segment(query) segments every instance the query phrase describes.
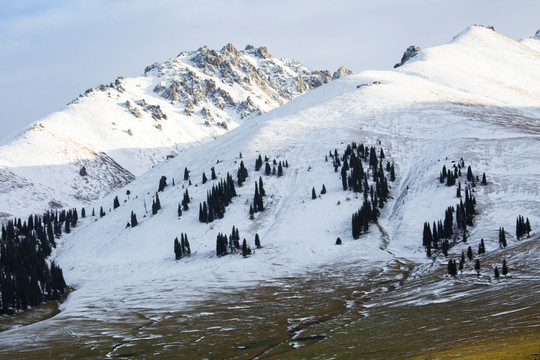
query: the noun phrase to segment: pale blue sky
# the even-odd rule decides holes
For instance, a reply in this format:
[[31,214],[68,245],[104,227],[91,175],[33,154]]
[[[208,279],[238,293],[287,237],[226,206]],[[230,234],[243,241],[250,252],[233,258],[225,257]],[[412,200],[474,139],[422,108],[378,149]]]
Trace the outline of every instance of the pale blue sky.
[[219,0],[176,1],[172,0],[55,0],[21,0],[0,2],[0,139],[10,136],[43,117],[62,108],[88,88],[114,80],[118,76],[136,76],[142,73],[146,65],[168,59],[185,50],[194,50],[204,45],[218,49],[230,41],[239,49],[249,44],[268,47],[273,56],[295,58],[311,68],[335,70],[342,64],[355,72],[371,69],[390,69],[401,57],[406,47],[414,43],[423,48],[446,43],[467,27],[475,23],[495,26],[497,31],[515,39],[532,36],[540,27],[540,1],[456,0],[452,1],[424,0],[383,0],[363,1],[341,0],[275,0],[271,1]]

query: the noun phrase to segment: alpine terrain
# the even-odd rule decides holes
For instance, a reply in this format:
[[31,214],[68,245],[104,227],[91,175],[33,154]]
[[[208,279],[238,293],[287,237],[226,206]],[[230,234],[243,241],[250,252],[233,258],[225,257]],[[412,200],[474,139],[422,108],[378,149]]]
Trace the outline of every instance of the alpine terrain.
[[[125,79],[89,91],[62,112],[51,115],[1,151],[3,177],[1,203],[7,214],[20,214],[25,210],[42,210],[53,197],[68,213],[48,212],[48,219],[60,228],[50,258],[62,269],[66,284],[72,288],[56,317],[0,332],[1,358],[235,358],[319,358],[360,359],[477,357],[533,359],[540,347],[540,234],[540,33],[521,41],[512,40],[489,27],[471,26],[444,45],[426,49],[411,46],[394,69],[341,76],[347,73],[312,72],[295,62],[271,58],[263,47],[238,51],[229,45],[217,52],[202,48],[164,63],[149,66],[141,78]],[[19,229],[28,229],[25,213]]]
[[335,79],[350,74],[343,66],[334,73],[327,71],[312,71],[295,60],[274,58],[265,47],[256,48],[250,45],[240,52],[230,43],[218,51],[203,47],[195,51],[180,53],[177,57],[163,63],[155,63],[145,68],[143,76],[132,78],[119,77],[113,82],[90,89],[69,104],[65,109],[35,123],[14,140],[0,147],[0,217],[23,216],[30,212],[40,212],[51,209],[78,207],[88,204],[127,184],[153,166],[185,149],[202,144],[234,128],[248,120],[283,104],[303,93]]

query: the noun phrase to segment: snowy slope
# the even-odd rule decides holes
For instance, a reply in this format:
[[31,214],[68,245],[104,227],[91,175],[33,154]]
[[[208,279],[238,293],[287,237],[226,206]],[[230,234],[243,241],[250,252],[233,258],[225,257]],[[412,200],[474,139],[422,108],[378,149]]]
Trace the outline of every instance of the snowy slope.
[[118,78],[112,83],[87,90],[63,110],[37,122],[17,138],[0,147],[0,217],[24,216],[29,212],[41,212],[50,208],[82,206],[101,198],[112,190],[120,188],[168,157],[173,156],[180,151],[206,142],[241,124],[246,120],[279,106],[311,89],[350,73],[342,67],[334,75],[327,71],[312,71],[294,60],[273,58],[265,47],[257,48],[249,46],[241,52],[229,44],[218,52],[204,47],[192,52],[183,52],[176,57],[163,63],[156,63],[146,68],[143,76],[135,78]]
[[[251,121],[200,147],[187,150],[160,164],[128,185],[93,205],[96,210],[101,206],[108,211],[104,218],[92,217],[82,221],[71,235],[63,238],[57,260],[64,270],[66,281],[77,289],[62,306],[63,311],[56,319],[80,317],[100,320],[109,310],[124,311],[143,308],[155,313],[178,308],[216,292],[315,270],[326,264],[364,262],[366,269],[381,267],[397,258],[414,263],[431,263],[421,246],[422,224],[444,218],[445,207],[457,205],[456,189],[439,184],[438,177],[443,165],[449,166],[461,158],[478,174],[487,173],[488,186],[475,188],[478,214],[470,231],[469,244],[458,244],[451,250],[455,256],[484,237],[488,252],[498,251],[496,232],[501,225],[508,229],[510,247],[517,242],[511,236],[516,217],[521,214],[530,218],[533,230],[540,226],[540,126],[540,55],[537,51],[484,27],[472,26],[448,44],[424,50],[398,69],[390,71],[368,71],[327,84]],[[388,160],[396,164],[397,180],[391,184],[391,199],[381,211],[380,229],[372,224],[370,232],[355,241],[351,235],[350,215],[361,206],[362,199],[342,189],[339,176],[324,156],[335,149],[341,153],[351,141],[384,148]],[[202,174],[214,166],[219,180],[229,171],[235,177],[241,160],[248,168],[249,176],[223,218],[207,225],[198,221],[199,206],[214,182],[201,183]],[[237,254],[218,258],[215,254],[217,233],[230,234],[233,224],[253,249],[255,232],[260,235],[263,247],[246,259]],[[267,176],[253,169],[258,154],[290,163],[283,177]],[[266,210],[250,221],[248,211],[259,175],[264,179]],[[192,257],[175,262],[172,240],[187,232],[191,245]],[[160,195],[162,209],[153,217],[149,211],[161,175],[167,176],[169,185]],[[191,196],[190,210],[177,218],[177,207],[186,188]],[[137,214],[139,225],[134,228],[125,228],[132,210]],[[313,187],[319,192],[323,184],[329,192],[312,201],[311,192]],[[122,205],[109,213],[115,195],[120,197]],[[185,166],[190,170],[192,185],[182,179]],[[344,241],[342,246],[333,245],[338,236]]]

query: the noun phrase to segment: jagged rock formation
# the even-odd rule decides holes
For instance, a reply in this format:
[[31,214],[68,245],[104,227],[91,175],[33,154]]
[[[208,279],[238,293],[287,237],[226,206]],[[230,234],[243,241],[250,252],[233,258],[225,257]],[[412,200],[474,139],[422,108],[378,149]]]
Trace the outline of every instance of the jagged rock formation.
[[416,56],[417,53],[421,50],[420,47],[419,47],[415,45],[412,45],[407,48],[402,57],[400,62],[394,65],[394,68],[396,68],[403,65],[405,62],[412,58]]
[[[36,123],[17,139],[10,143],[0,147],[0,189],[0,212],[7,215],[25,216],[30,212],[38,213],[48,209],[53,202],[56,207],[84,206],[125,185],[154,166],[186,148],[207,142],[238,126],[248,119],[272,110],[309,90],[351,73],[343,66],[333,74],[329,71],[312,71],[295,60],[274,58],[266,48],[249,46],[239,52],[232,44],[226,44],[220,51],[202,47],[195,51],[183,52],[168,61],[147,66],[142,76],[134,78],[119,77],[109,84],[102,84],[88,90],[70,103],[67,108]],[[83,166],[87,175],[81,176],[80,171]],[[32,198],[32,208],[26,207]]]

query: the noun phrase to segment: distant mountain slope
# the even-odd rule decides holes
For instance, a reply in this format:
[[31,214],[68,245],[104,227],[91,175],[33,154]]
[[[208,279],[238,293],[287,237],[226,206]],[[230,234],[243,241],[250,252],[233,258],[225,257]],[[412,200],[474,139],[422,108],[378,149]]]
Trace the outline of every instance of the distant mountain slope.
[[[188,150],[156,167],[116,193],[95,204],[95,208],[110,208],[117,194],[123,204],[102,218],[95,218],[66,239],[57,260],[66,272],[66,281],[78,287],[64,308],[71,316],[106,299],[121,306],[135,308],[153,294],[153,309],[167,308],[191,299],[188,294],[204,294],[219,287],[231,287],[316,269],[320,266],[350,261],[363,264],[367,270],[398,259],[402,262],[423,263],[429,261],[422,246],[422,225],[443,219],[446,208],[460,202],[456,195],[457,185],[450,187],[439,184],[439,174],[444,164],[449,168],[462,158],[478,176],[487,173],[488,185],[474,187],[478,213],[468,233],[469,243],[458,242],[451,251],[454,257],[484,239],[488,252],[498,250],[498,240],[493,234],[502,225],[511,235],[517,214],[527,215],[536,230],[540,224],[540,167],[537,162],[540,155],[540,57],[538,53],[489,29],[477,26],[465,30],[449,44],[420,51],[415,58],[393,71],[370,71],[350,76],[310,92],[200,147]],[[328,154],[337,150],[340,155],[352,141],[381,149],[387,154],[382,164],[395,163],[397,180],[390,183],[390,199],[381,209],[379,223],[354,242],[351,233],[351,215],[362,206],[363,195],[343,190],[339,171],[335,171]],[[208,224],[199,222],[199,210],[214,185],[228,173],[235,177],[242,161],[250,173],[244,185],[235,187],[238,195],[226,209],[224,218]],[[247,260],[237,255],[216,258],[216,235],[230,233],[234,225],[252,248],[256,232],[260,235],[263,247]],[[188,234],[193,256],[175,263],[172,240],[181,233]],[[289,163],[282,177],[254,170],[258,155],[269,157],[269,166],[273,168],[273,160]],[[255,184],[261,176],[265,186],[264,210],[250,219],[249,210],[254,200]],[[152,216],[151,209],[161,176],[166,176],[169,185],[159,194],[162,209]],[[190,208],[178,217],[177,210],[187,189],[191,199]],[[133,210],[140,222],[136,228],[124,227]],[[218,179],[202,184],[202,174],[210,175],[211,168],[215,168]],[[186,166],[190,172],[191,185],[183,179]],[[155,298],[163,289],[171,292],[166,296]],[[333,245],[338,236],[344,241],[342,246]],[[327,194],[319,193],[324,183]]]
[[175,58],[163,63],[156,63],[146,68],[143,76],[135,78],[118,78],[114,82],[87,90],[63,110],[37,122],[18,138],[0,148],[0,175],[4,180],[0,197],[0,214],[21,216],[29,211],[39,212],[49,208],[81,206],[104,196],[114,189],[122,187],[167,157],[174,156],[180,150],[200,144],[219,136],[249,119],[281,105],[307,91],[351,73],[343,67],[333,74],[327,71],[313,71],[294,60],[273,58],[266,48],[249,46],[240,52],[229,44],[218,51],[203,47],[196,51],[182,53]]

